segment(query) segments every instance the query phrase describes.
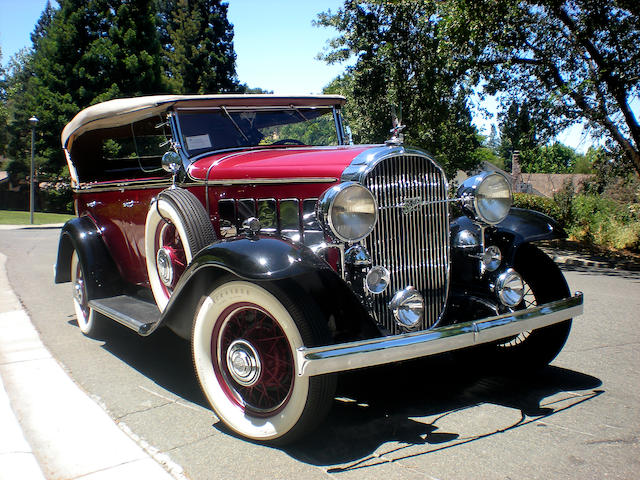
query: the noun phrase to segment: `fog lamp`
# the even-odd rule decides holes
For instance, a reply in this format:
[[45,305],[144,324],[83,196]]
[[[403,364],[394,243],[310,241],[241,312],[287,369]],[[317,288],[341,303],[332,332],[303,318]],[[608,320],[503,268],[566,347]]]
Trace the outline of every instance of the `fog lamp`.
[[495,287],[495,291],[499,299],[505,306],[514,307],[521,303],[524,296],[524,283],[521,276],[513,269],[509,268],[498,276]]
[[396,293],[389,304],[398,325],[405,330],[415,330],[419,325],[424,312],[424,300],[421,294],[412,286],[408,286],[403,290]]
[[485,271],[492,272],[498,269],[500,265],[502,260],[502,256],[501,252],[499,248],[495,246],[490,246],[485,249],[481,259],[484,272]]
[[367,290],[371,293],[376,295],[382,293],[388,286],[390,282],[390,273],[385,267],[379,266],[375,266],[370,269],[366,276],[365,281],[365,286]]

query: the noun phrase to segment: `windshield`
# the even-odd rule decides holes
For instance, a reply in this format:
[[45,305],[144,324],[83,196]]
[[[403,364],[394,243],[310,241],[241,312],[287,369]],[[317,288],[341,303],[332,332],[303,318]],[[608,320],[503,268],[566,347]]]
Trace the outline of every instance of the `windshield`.
[[190,157],[209,151],[237,148],[278,145],[337,145],[338,141],[332,107],[316,107],[292,108],[283,109],[247,109],[237,110],[222,108],[197,110],[191,109],[180,109],[177,112],[183,147]]

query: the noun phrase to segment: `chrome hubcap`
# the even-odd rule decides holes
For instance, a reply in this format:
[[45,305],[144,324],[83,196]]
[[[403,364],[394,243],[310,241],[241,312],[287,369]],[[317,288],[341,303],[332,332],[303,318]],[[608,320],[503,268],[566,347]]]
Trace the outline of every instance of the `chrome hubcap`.
[[84,305],[84,287],[83,282],[81,279],[77,279],[73,287],[73,294],[75,299],[80,305]]
[[228,370],[234,380],[239,384],[243,386],[251,386],[257,383],[261,374],[261,364],[259,356],[255,348],[247,341],[240,339],[231,343],[227,351],[226,358]]
[[161,248],[157,253],[157,268],[158,274],[161,280],[165,286],[170,287],[173,282],[174,276],[171,252],[166,248]]

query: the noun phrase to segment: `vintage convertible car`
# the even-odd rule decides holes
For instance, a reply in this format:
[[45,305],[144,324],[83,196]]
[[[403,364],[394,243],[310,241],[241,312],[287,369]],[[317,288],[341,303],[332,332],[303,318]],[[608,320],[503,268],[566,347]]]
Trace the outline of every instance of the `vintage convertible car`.
[[196,374],[207,398],[220,420],[238,434],[258,441],[287,442],[312,429],[325,416],[333,400],[337,372],[417,358],[469,347],[485,364],[524,369],[548,364],[564,346],[574,316],[582,314],[582,293],[572,295],[559,268],[531,242],[563,236],[555,221],[539,213],[511,208],[512,197],[509,179],[497,172],[483,172],[466,180],[452,199],[444,172],[428,153],[404,146],[398,127],[385,145],[351,145],[340,114],[343,96],[208,95],[204,96],[157,96],[107,101],[81,111],[63,130],[62,143],[72,178],[77,216],[61,230],[54,281],[71,282],[78,324],[83,333],[94,336],[107,317],[146,337],[164,325],[191,342]]

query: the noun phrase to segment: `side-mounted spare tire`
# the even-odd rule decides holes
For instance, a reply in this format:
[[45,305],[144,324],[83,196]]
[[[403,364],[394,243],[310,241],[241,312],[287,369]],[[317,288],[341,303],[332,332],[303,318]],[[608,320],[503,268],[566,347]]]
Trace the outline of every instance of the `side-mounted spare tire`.
[[206,211],[200,201],[190,192],[181,188],[171,188],[161,192],[152,202],[145,222],[145,249],[147,270],[151,289],[160,312],[164,311],[178,279],[196,253],[216,240],[215,232]]

